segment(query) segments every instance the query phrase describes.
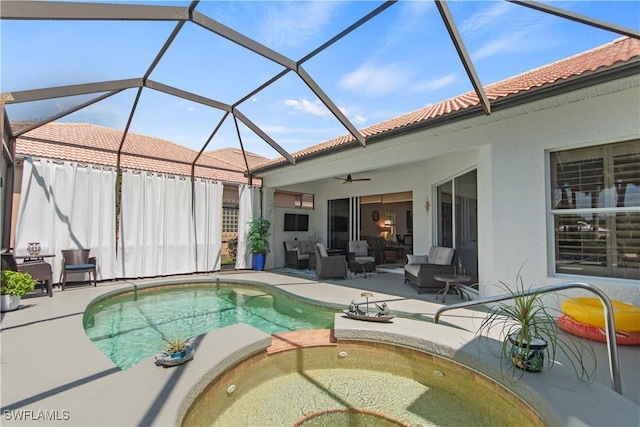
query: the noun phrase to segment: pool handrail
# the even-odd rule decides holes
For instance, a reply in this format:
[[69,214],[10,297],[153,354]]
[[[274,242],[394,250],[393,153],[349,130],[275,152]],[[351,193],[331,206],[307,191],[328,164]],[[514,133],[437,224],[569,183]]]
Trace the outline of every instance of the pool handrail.
[[609,357],[609,367],[612,389],[619,394],[622,394],[619,364],[619,359],[615,331],[614,312],[610,299],[601,290],[594,286],[583,282],[566,282],[522,291],[511,294],[506,294],[487,297],[441,307],[435,313],[434,323],[438,323],[441,314],[448,311],[460,308],[466,308],[515,298],[519,296],[525,296],[535,294],[540,294],[575,288],[585,289],[597,295],[603,304],[604,308],[606,339]]

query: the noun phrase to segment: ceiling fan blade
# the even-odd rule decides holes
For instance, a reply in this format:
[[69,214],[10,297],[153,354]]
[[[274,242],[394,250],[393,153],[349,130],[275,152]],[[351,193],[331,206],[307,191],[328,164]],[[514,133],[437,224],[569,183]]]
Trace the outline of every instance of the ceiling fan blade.
[[338,179],[343,181],[343,184],[350,183],[357,181],[369,181],[372,179],[370,178],[359,178],[353,179],[351,176],[351,174],[348,174],[346,178],[336,177],[334,177],[334,179]]

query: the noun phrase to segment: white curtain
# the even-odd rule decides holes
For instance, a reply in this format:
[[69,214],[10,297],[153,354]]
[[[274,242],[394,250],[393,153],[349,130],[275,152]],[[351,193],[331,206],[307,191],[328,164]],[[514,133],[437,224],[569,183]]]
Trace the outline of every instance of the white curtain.
[[127,278],[148,277],[195,272],[194,231],[193,227],[191,181],[183,178],[130,170],[123,172],[120,231],[120,248],[118,255],[121,271],[121,277]]
[[196,256],[196,271],[201,272],[216,271],[221,269],[222,224],[223,184],[219,182],[201,179],[196,179],[194,186],[194,205]]
[[241,185],[239,188],[239,202],[238,225],[238,236],[237,255],[235,269],[252,269],[252,263],[251,254],[247,246],[247,242],[248,222],[255,217],[260,216],[260,198],[259,187],[247,185]]
[[16,227],[15,246],[15,255],[26,255],[27,242],[41,242],[41,254],[54,254],[55,258],[45,258],[53,266],[53,280],[58,282],[61,272],[61,250],[78,248],[91,249],[90,255],[97,258],[97,280],[116,278],[115,231],[115,189],[117,174],[113,169],[90,165],[86,166],[71,162],[62,162],[27,158],[24,163],[20,203]]

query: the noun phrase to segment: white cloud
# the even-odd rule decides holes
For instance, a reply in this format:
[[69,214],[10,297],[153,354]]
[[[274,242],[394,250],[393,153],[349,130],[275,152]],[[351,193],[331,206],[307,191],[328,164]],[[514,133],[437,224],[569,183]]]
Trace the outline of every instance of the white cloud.
[[295,46],[303,44],[315,35],[321,32],[326,25],[330,23],[333,18],[333,12],[340,6],[340,2],[308,2],[274,2],[269,4],[261,23],[265,37],[269,45],[279,48],[286,46]]
[[286,106],[292,107],[297,111],[317,116],[324,117],[329,116],[330,112],[324,104],[318,100],[314,101],[310,101],[304,98],[296,100],[292,99],[285,99],[284,102]]
[[407,68],[392,63],[387,65],[382,65],[364,64],[354,71],[343,76],[338,83],[341,88],[353,91],[369,97],[379,97],[395,91],[403,87],[408,79],[410,73]]
[[524,30],[505,34],[500,37],[496,38],[485,44],[471,54],[473,60],[479,60],[488,58],[499,54],[512,53],[527,53],[547,50],[551,47],[556,45],[560,42],[559,39],[555,38],[550,34],[542,36],[532,37],[529,31]]
[[395,22],[390,25],[384,38],[385,42],[383,49],[386,50],[394,48],[397,45],[411,42],[410,38],[415,34],[424,31],[425,23],[431,21],[435,15],[429,12],[434,8],[434,3],[430,1],[405,1],[393,6],[398,8],[398,16]]
[[428,80],[424,80],[416,83],[411,87],[410,92],[427,92],[434,91],[447,86],[455,82],[457,79],[455,74],[450,74],[437,78]]
[[547,14],[529,13],[523,7],[504,2],[489,2],[490,6],[482,9],[459,24],[459,29],[462,34],[477,45],[471,55],[473,60],[479,60],[506,53],[526,53],[546,50],[560,43],[553,34],[554,23],[559,22]]
[[310,127],[293,127],[278,125],[264,125],[259,127],[269,135],[285,135],[298,134],[313,135],[317,134],[321,135],[331,131],[331,128],[325,128],[309,126]]
[[509,11],[509,8],[514,6],[504,2],[490,2],[491,6],[482,10],[463,21],[459,25],[459,30],[461,34],[470,35],[490,31],[494,31],[500,23],[501,19],[507,15]]
[[366,122],[368,120],[363,116],[358,114],[354,116],[352,120],[356,123],[358,124],[362,124]]
[[351,113],[349,109],[348,108],[343,106],[344,107],[339,107],[339,109],[350,121],[355,123],[357,124],[361,124],[367,121],[366,116],[365,118],[362,114],[356,113]]

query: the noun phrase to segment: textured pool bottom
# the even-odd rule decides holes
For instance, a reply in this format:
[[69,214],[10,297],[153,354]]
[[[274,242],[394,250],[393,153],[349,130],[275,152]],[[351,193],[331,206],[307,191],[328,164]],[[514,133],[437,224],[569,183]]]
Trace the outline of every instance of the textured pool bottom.
[[[277,426],[294,425],[309,426],[332,425],[485,426],[507,425],[530,426],[545,425],[537,413],[511,392],[479,373],[455,363],[436,356],[398,346],[374,343],[342,343],[335,347],[318,347],[289,351],[268,356],[260,354],[232,368],[215,381],[198,397],[185,416],[182,425],[245,426]],[[346,352],[346,356],[341,358],[340,352]]]

